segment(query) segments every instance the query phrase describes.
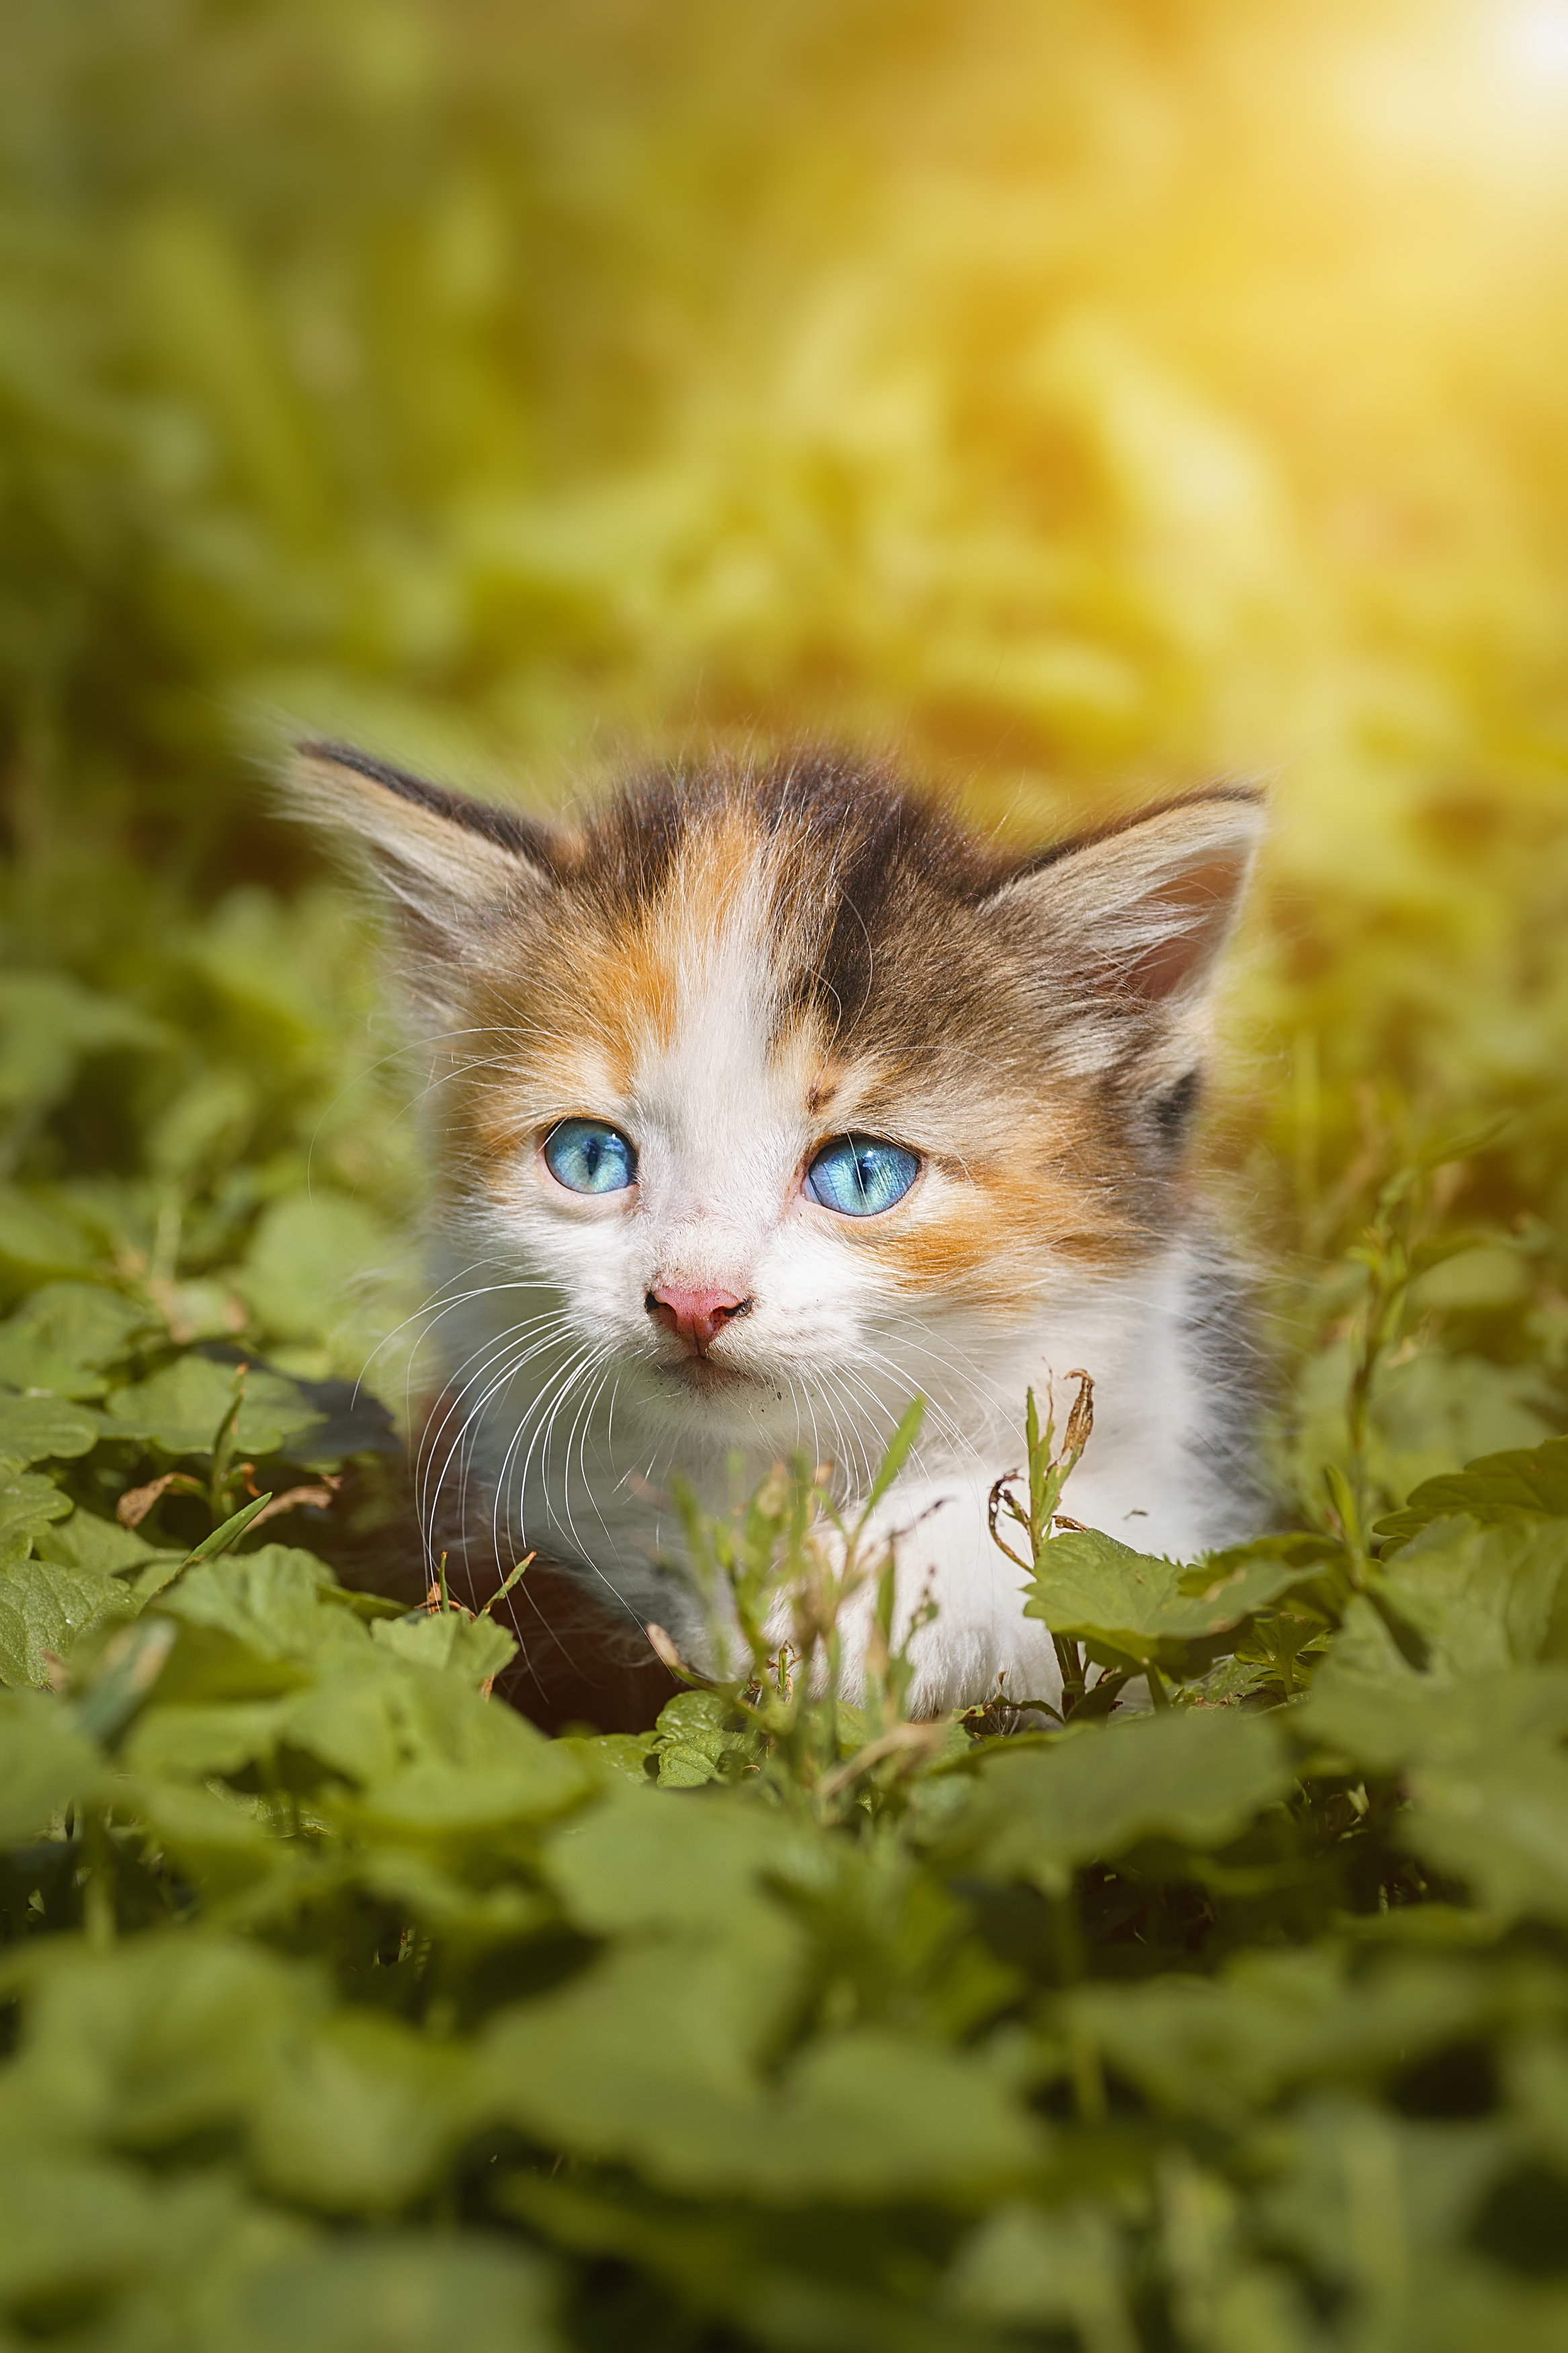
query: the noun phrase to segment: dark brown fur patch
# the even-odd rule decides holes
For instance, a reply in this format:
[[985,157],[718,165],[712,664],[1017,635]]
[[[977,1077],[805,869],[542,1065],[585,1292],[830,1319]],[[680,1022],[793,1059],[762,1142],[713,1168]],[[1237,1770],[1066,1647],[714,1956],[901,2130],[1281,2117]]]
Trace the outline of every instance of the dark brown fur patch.
[[346,744],[323,740],[302,742],[297,748],[301,758],[349,770],[378,785],[395,796],[494,844],[549,868],[552,839],[545,828],[531,822],[516,812],[498,807],[418,777]]

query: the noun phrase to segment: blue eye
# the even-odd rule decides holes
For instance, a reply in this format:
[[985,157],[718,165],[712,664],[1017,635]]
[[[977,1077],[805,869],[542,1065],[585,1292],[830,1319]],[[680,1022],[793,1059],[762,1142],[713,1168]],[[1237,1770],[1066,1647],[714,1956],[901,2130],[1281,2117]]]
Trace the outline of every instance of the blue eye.
[[892,1143],[862,1135],[853,1134],[836,1139],[822,1148],[810,1164],[803,1188],[807,1198],[845,1216],[871,1217],[890,1208],[906,1195],[920,1172],[921,1162],[916,1155]]
[[560,1123],[550,1134],[543,1146],[543,1157],[552,1174],[568,1189],[581,1194],[604,1194],[626,1189],[636,1182],[637,1158],[634,1147],[625,1136],[604,1122],[571,1117]]

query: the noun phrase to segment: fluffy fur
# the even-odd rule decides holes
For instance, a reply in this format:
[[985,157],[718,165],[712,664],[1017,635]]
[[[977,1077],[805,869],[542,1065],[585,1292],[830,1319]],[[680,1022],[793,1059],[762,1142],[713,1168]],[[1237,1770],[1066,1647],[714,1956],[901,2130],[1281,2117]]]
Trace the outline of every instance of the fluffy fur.
[[[1008,1688],[1051,1696],[1058,1680],[1048,1635],[1022,1614],[1016,1573],[986,1536],[987,1491],[1017,1461],[1023,1392],[1081,1365],[1096,1377],[1096,1434],[1068,1499],[1074,1516],[1146,1549],[1188,1556],[1243,1534],[1250,1505],[1237,1284],[1205,1230],[1184,1160],[1207,1040],[1210,990],[1262,825],[1257,796],[1231,786],[1194,794],[1025,859],[1003,854],[879,771],[823,757],[654,776],[571,831],[473,803],[336,744],[305,745],[293,772],[295,810],[354,839],[395,910],[408,1025],[426,1060],[439,1287],[431,1319],[447,1373],[423,1450],[428,1524],[481,1582],[532,1546],[636,1626],[656,1620],[700,1654],[700,1618],[678,1573],[654,1564],[675,1542],[652,1497],[676,1464],[715,1503],[787,1453],[835,1461],[847,1497],[864,1485],[911,1392],[930,1401],[919,1452],[883,1505],[909,1608],[930,1573],[941,1613],[917,1638],[916,1710],[933,1712]],[[825,1140],[851,1132],[889,1138],[921,1158],[912,1190],[883,1216],[844,1218],[802,1193],[803,1174]],[[639,1181],[621,1193],[574,1195],[550,1175],[541,1147],[566,1116],[607,1120],[636,1143]],[[698,1355],[648,1305],[671,1282],[746,1302]]]

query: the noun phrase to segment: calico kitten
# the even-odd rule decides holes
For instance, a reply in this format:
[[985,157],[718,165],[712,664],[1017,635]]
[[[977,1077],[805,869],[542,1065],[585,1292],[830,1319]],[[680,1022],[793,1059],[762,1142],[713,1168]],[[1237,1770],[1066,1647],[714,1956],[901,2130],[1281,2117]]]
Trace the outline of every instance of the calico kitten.
[[424,1441],[430,1534],[481,1587],[531,1546],[630,1627],[659,1621],[689,1656],[704,1652],[695,1599],[654,1553],[675,1537],[651,1498],[677,1464],[717,1504],[731,1498],[736,1451],[748,1483],[798,1449],[835,1464],[847,1498],[864,1486],[911,1393],[929,1400],[920,1448],[879,1513],[898,1531],[905,1608],[931,1574],[940,1614],[917,1638],[914,1713],[934,1713],[1009,1689],[1053,1697],[1058,1672],[1046,1629],[1023,1616],[1016,1572],[987,1537],[987,1492],[1017,1461],[1024,1389],[1082,1366],[1095,1376],[1096,1433],[1067,1500],[1074,1517],[1146,1550],[1188,1556],[1247,1532],[1249,1381],[1238,1282],[1205,1229],[1183,1148],[1201,1084],[1215,964],[1231,929],[1263,820],[1255,793],[1220,786],[1025,857],[1001,852],[876,768],[820,756],[653,776],[571,830],[483,806],[338,744],[308,744],[294,769],[294,808],[357,839],[391,902],[408,1022],[427,1068],[439,1289],[431,1319],[447,1376]]

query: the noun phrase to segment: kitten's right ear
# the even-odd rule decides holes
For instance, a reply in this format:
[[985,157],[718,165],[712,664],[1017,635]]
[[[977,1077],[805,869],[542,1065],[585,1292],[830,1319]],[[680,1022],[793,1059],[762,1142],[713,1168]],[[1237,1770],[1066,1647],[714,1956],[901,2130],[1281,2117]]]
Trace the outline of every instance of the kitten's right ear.
[[286,813],[350,839],[361,863],[381,885],[418,940],[427,944],[430,932],[458,941],[487,913],[549,889],[552,847],[547,831],[510,811],[493,807],[400,771],[342,744],[312,741],[300,744],[282,786]]

